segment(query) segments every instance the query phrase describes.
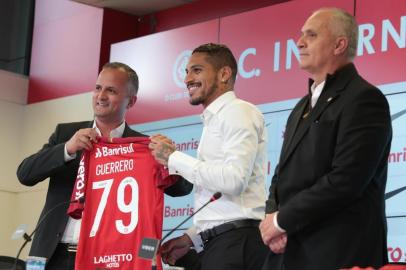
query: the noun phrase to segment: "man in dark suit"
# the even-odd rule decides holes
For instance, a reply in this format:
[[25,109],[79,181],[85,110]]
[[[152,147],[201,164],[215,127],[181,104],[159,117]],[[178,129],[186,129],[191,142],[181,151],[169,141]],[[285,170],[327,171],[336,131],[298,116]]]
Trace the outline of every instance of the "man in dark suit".
[[[41,150],[23,160],[17,171],[18,178],[23,185],[32,186],[48,178],[49,183],[46,201],[38,223],[39,227],[32,244],[30,255],[48,258],[47,269],[74,269],[75,252],[71,252],[77,242],[81,223],[68,217],[66,213],[73,188],[76,178],[81,152],[92,148],[92,142],[97,140],[96,136],[119,137],[129,137],[146,136],[130,128],[125,121],[125,112],[134,105],[137,99],[138,83],[138,77],[134,70],[122,63],[107,63],[99,74],[93,94],[92,103],[94,114],[94,121],[58,124],[54,132]],[[193,186],[186,181],[182,179],[164,191],[170,196],[181,196],[190,193]]]
[[276,253],[283,253],[284,269],[338,269],[359,266],[364,267],[368,266],[379,267],[387,263],[386,225],[384,193],[387,179],[387,162],[392,136],[391,122],[387,100],[379,90],[359,76],[352,62],[356,52],[358,28],[353,16],[342,10],[334,8],[325,8],[317,11],[311,15],[302,28],[302,34],[297,43],[300,54],[300,67],[311,74],[309,95],[300,100],[290,115],[286,126],[285,137],[278,166],[273,177],[269,197],[266,203],[266,216],[260,226],[263,241]]

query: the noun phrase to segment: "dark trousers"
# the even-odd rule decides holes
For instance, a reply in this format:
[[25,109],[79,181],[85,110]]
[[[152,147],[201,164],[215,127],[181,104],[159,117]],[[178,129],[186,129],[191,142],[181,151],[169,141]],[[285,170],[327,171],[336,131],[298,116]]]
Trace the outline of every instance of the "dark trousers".
[[69,252],[67,248],[67,245],[63,244],[58,244],[58,245],[54,253],[50,259],[46,266],[46,270],[74,270],[76,252]]
[[209,241],[204,247],[204,251],[198,254],[192,252],[185,257],[177,261],[176,265],[184,267],[188,270],[261,270],[269,251],[269,248],[263,244],[258,228],[248,227],[231,230],[222,234]]

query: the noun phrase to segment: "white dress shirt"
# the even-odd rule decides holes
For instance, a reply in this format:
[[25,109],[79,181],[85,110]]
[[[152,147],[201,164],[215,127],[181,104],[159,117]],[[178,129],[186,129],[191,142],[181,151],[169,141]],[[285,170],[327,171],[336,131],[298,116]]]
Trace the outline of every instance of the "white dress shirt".
[[[81,222],[81,218],[77,220],[70,217],[69,217],[67,225],[66,225],[64,233],[61,239],[61,243],[77,244],[79,240]],[[110,137],[113,138],[122,137],[125,127],[125,123],[123,120],[123,123],[115,129],[110,132]],[[65,145],[64,152],[64,156],[65,162],[67,162],[76,158],[76,153],[72,155],[69,155],[66,148],[66,143]],[[101,132],[97,126],[95,120],[93,123],[93,128],[94,128],[100,137],[101,135],[102,137]]]
[[325,84],[325,81],[322,82],[316,86],[316,84],[314,83],[312,84],[311,89],[312,96],[311,97],[311,107],[313,108],[316,104],[321,94]]
[[194,216],[194,226],[187,233],[191,238],[198,252],[201,244],[195,237],[197,233],[229,221],[244,219],[255,219],[259,220],[264,217],[266,165],[267,161],[267,136],[262,113],[253,105],[236,97],[233,91],[229,91],[219,97],[208,106],[201,115],[203,122],[203,131],[197,152],[197,159],[176,150],[169,158],[168,165],[170,174],[179,174],[195,185],[195,210],[199,208],[210,199],[215,192],[220,192],[224,195],[218,200],[210,204],[204,209]]

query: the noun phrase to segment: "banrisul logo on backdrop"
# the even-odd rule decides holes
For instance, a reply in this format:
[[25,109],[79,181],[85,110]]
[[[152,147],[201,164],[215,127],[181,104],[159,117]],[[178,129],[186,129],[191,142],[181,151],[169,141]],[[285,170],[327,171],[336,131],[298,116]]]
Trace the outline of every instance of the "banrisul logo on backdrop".
[[189,59],[193,51],[189,50],[185,50],[178,55],[173,66],[172,71],[172,76],[174,81],[177,86],[183,89],[187,88],[185,86],[184,79],[186,75],[186,71],[185,70]]

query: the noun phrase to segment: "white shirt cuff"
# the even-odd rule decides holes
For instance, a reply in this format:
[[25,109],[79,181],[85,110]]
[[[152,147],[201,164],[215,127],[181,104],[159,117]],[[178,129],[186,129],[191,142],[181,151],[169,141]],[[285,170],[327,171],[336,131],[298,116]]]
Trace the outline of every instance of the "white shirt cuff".
[[277,221],[277,217],[278,213],[277,211],[273,217],[273,223],[277,230],[283,233],[287,232],[285,231],[287,230],[285,230],[279,226],[279,225]]
[[76,153],[75,153],[71,155],[67,152],[66,144],[65,143],[64,150],[64,161],[67,162],[76,158]]
[[202,250],[203,252],[203,246],[204,248],[203,242],[200,236],[200,234],[198,234],[195,227],[191,227],[184,233],[187,234],[193,243],[195,251],[198,253],[200,253]]
[[179,151],[175,151],[169,156],[168,163],[169,174],[173,174],[180,175],[186,179],[193,184],[195,184],[194,177],[195,179],[195,169],[194,169],[199,161],[199,160],[190,156]]

